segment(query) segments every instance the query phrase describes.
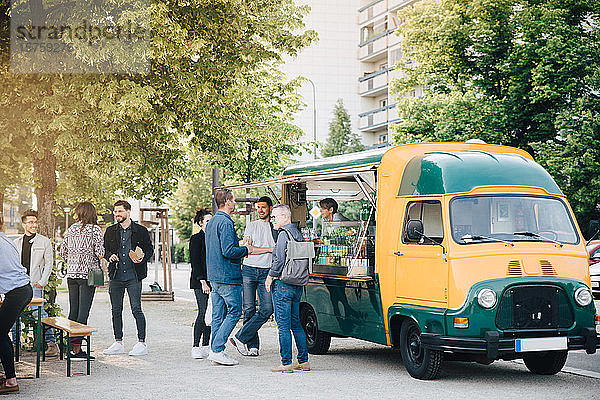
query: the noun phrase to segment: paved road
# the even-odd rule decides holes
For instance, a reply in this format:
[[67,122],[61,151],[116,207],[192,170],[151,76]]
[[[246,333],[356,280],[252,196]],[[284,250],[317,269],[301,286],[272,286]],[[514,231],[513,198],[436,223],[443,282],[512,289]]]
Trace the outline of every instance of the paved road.
[[[173,267],[172,272],[173,286],[176,298],[183,301],[195,302],[195,298],[192,291],[189,288],[189,278],[190,268],[189,264],[178,264],[177,269]],[[569,357],[566,365],[568,368],[579,369],[586,371],[591,371],[600,374],[600,352],[593,355],[586,354],[584,350],[579,352],[573,352],[569,353]],[[148,290],[148,285],[154,281],[154,269],[149,270],[149,277],[144,282],[144,290]],[[596,306],[600,311],[600,301],[596,301]],[[340,339],[333,339],[335,341]]]
[[[100,290],[96,295],[88,324],[98,328],[99,332],[93,336],[92,353],[98,358],[93,364],[91,376],[79,375],[67,379],[64,375],[64,363],[57,360],[44,362],[41,379],[21,379],[21,399],[206,399],[279,399],[287,397],[297,399],[373,399],[500,398],[581,399],[598,398],[600,380],[561,372],[554,376],[537,376],[529,373],[523,365],[512,362],[496,362],[489,366],[472,363],[446,363],[438,381],[417,381],[408,375],[397,352],[386,347],[352,339],[334,339],[329,354],[309,358],[314,371],[289,374],[270,373],[269,368],[279,362],[276,327],[269,325],[261,330],[261,356],[257,358],[244,358],[229,347],[228,352],[241,361],[237,367],[215,367],[205,360],[194,360],[189,356],[192,333],[192,324],[196,310],[193,302],[181,300],[170,302],[145,302],[143,306],[148,320],[149,356],[136,358],[125,355],[105,356],[101,351],[112,343],[112,337],[108,293]],[[135,324],[126,300],[124,318],[125,347],[129,351],[135,342]],[[58,302],[67,310],[67,293],[59,293]],[[19,365],[18,372],[20,376],[27,373],[28,364],[24,362]],[[79,362],[72,367],[75,372],[83,372],[85,363]]]

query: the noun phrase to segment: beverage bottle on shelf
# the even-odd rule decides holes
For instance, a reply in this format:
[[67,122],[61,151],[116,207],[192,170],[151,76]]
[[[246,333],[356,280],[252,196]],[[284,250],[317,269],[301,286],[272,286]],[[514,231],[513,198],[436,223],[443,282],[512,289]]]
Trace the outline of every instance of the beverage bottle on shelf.
[[360,213],[360,220],[363,221],[367,221],[369,217],[370,213],[370,207],[368,203],[364,203],[362,206]]

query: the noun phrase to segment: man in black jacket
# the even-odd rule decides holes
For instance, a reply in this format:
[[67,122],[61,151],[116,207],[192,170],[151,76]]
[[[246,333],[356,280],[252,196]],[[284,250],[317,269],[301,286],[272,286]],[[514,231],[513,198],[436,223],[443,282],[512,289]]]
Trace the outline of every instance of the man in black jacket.
[[[147,263],[153,252],[153,246],[147,229],[131,220],[131,206],[127,201],[119,200],[114,205],[114,215],[117,223],[107,228],[104,236],[105,258],[109,261],[108,274],[110,279],[109,290],[112,312],[112,319],[115,342],[108,348],[104,350],[104,354],[124,354],[123,337],[123,324],[122,317],[124,293],[127,290],[132,312],[136,322],[138,341],[128,355],[133,356],[147,355],[148,351],[145,343],[146,331],[146,320],[141,307],[142,280],[147,276]],[[139,246],[144,254],[133,254]]]

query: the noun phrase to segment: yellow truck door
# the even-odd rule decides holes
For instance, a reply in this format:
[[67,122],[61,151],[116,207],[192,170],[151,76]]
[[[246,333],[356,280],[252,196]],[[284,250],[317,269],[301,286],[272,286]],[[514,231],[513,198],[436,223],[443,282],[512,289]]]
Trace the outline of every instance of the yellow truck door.
[[[447,303],[448,266],[445,252],[442,246],[444,239],[441,202],[437,200],[408,201],[406,215],[402,221],[398,221],[398,225],[402,230],[399,236],[397,245],[395,273],[395,293],[400,302],[418,303],[435,307],[445,307]],[[407,235],[406,228],[409,220],[418,220],[422,222],[424,236],[417,240],[410,240]]]

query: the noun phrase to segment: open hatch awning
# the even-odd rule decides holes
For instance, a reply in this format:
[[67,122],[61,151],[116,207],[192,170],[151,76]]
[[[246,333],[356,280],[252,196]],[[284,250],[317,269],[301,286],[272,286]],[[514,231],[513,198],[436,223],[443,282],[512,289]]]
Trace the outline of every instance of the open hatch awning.
[[370,203],[375,204],[371,193],[375,192],[375,171],[378,165],[372,164],[362,166],[315,172],[297,174],[258,182],[225,186],[221,188],[234,189],[245,189],[265,187],[269,187],[281,184],[302,183],[306,183],[306,199],[309,201],[322,199],[327,197],[331,197],[339,201],[356,201],[366,198]]
[[[314,182],[324,180],[330,180],[348,178],[349,181],[354,180],[354,176],[358,174],[360,175],[372,172],[376,169],[377,165],[367,165],[358,167],[345,168],[334,170],[324,171],[316,173],[306,173],[287,176],[284,176],[263,181],[240,184],[230,185],[219,187],[233,190],[236,189],[246,189],[273,186],[279,184],[298,182]],[[373,187],[375,182],[368,182]]]

